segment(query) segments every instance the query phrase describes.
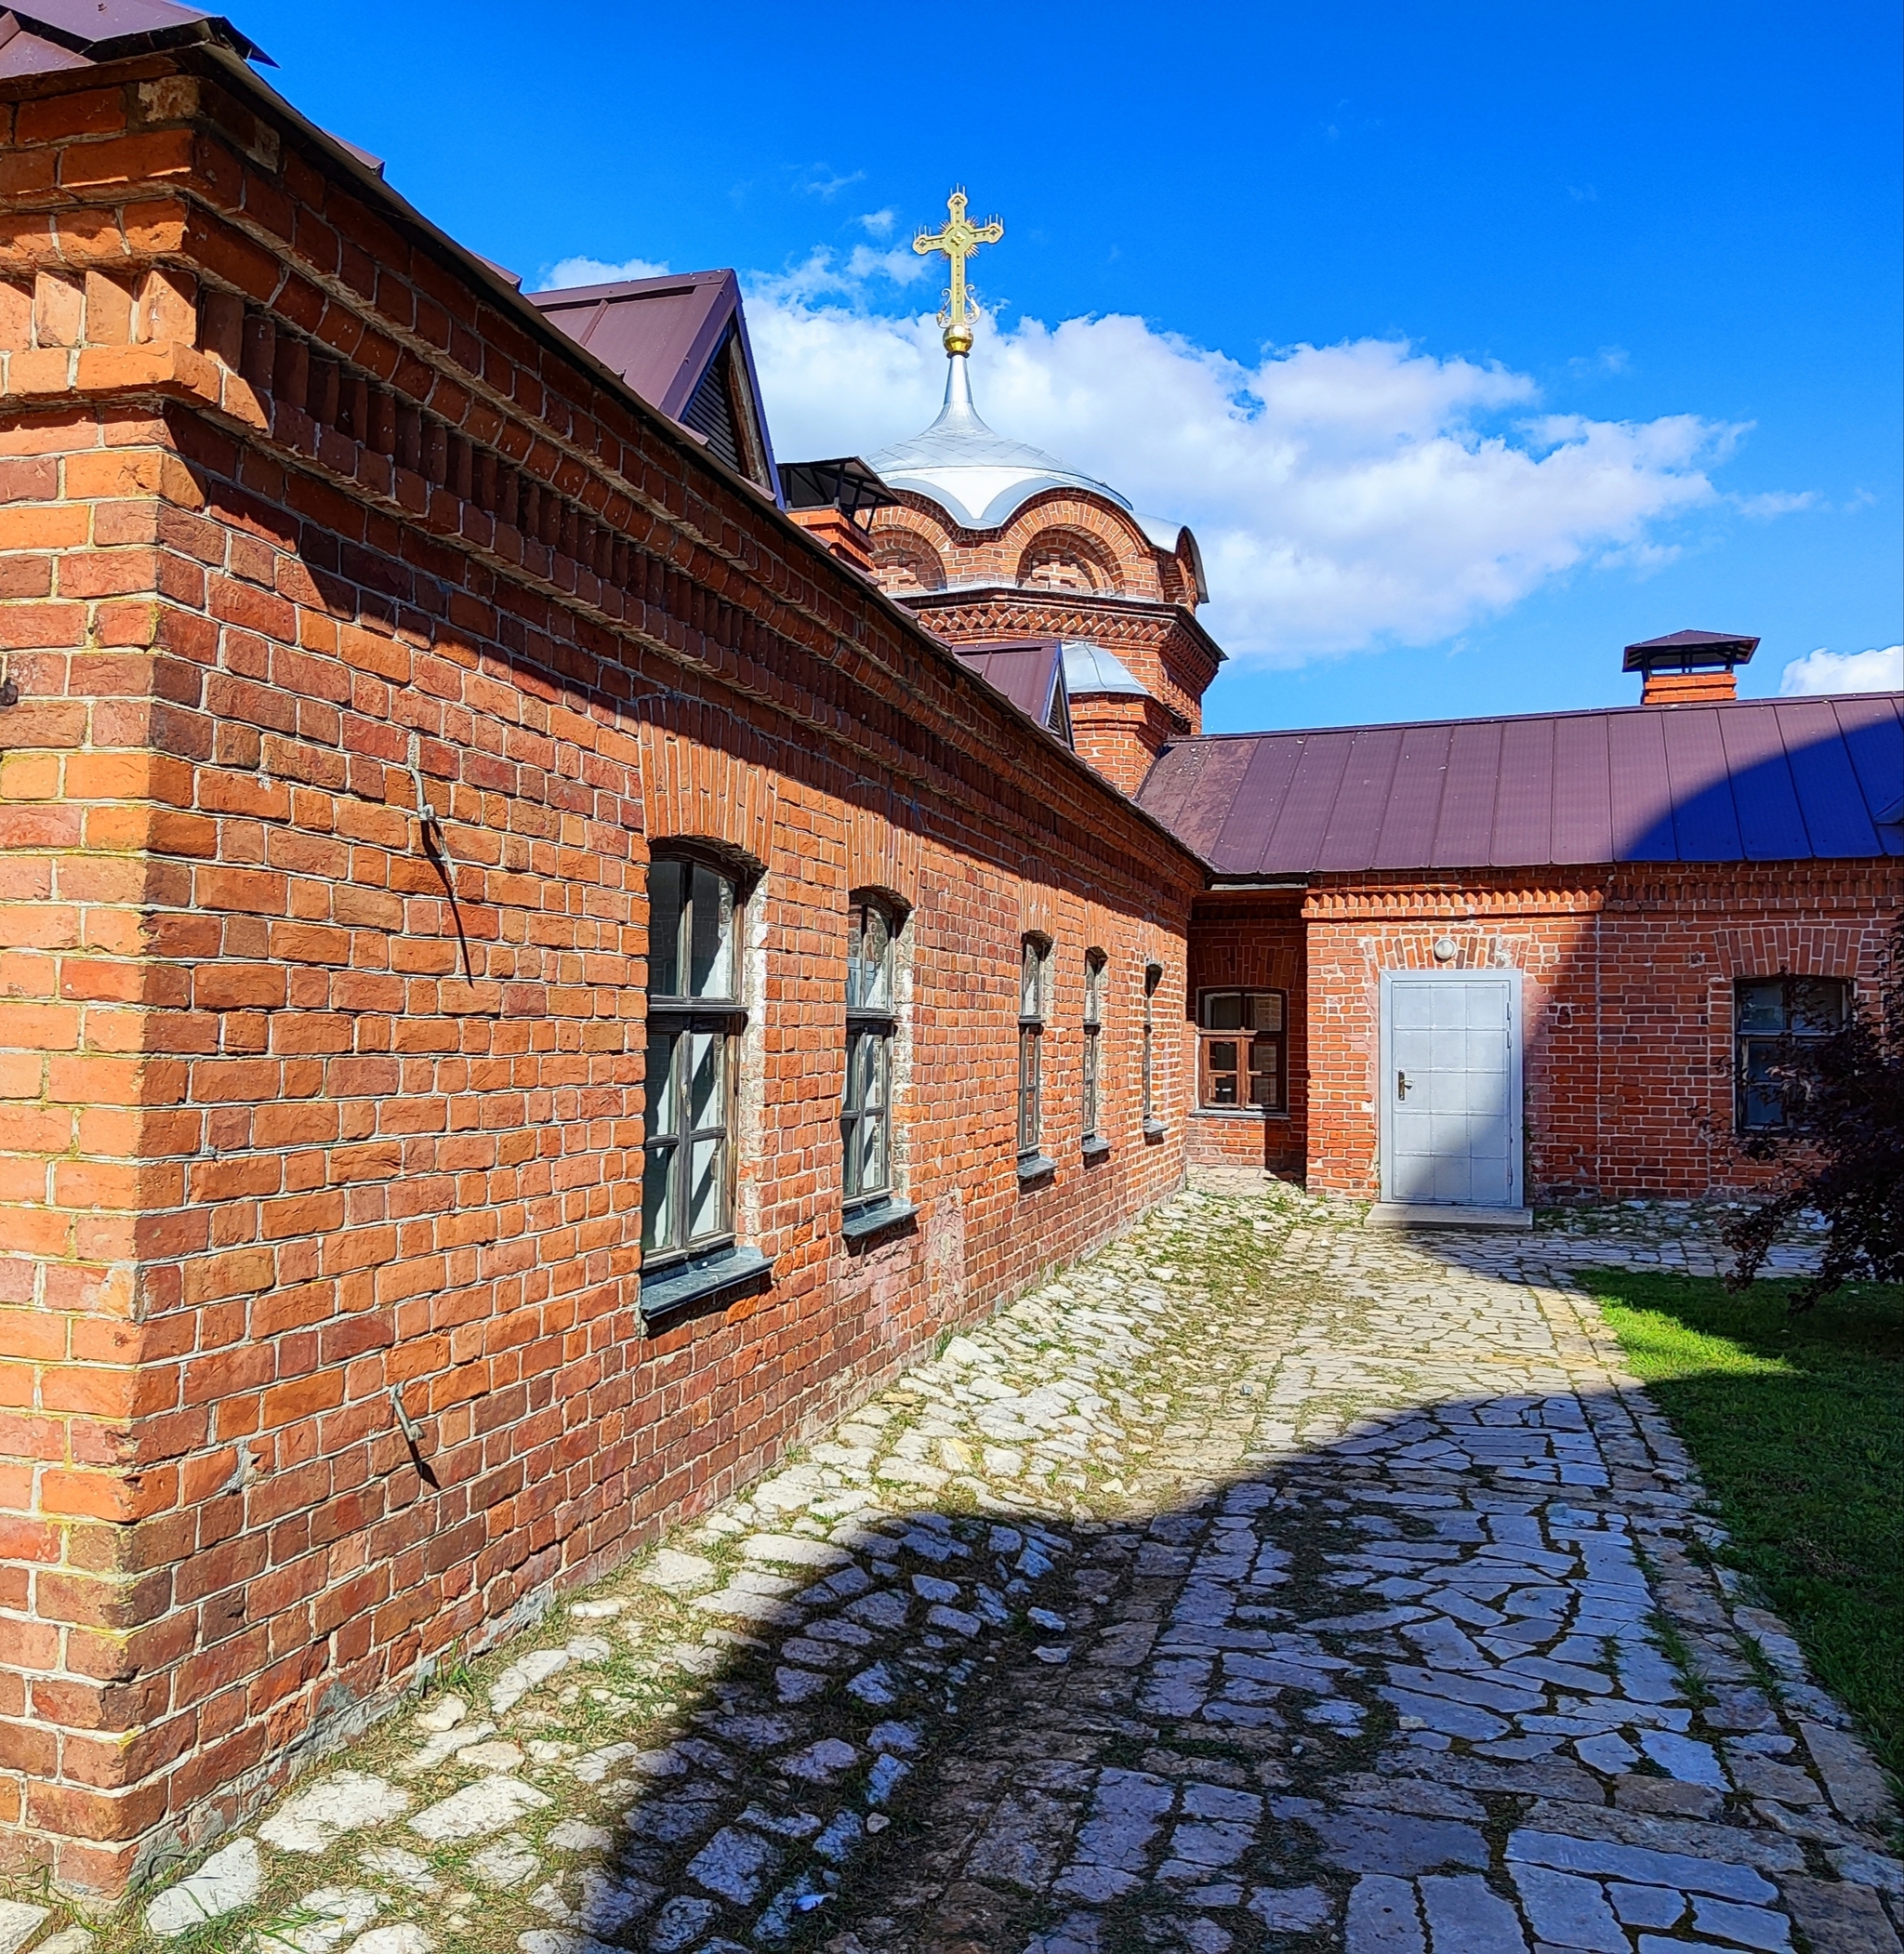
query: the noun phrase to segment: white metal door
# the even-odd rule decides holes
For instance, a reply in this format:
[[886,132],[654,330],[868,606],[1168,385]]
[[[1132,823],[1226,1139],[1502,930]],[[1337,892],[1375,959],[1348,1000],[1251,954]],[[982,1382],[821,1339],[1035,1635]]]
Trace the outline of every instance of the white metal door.
[[1521,1202],[1520,973],[1516,971],[1409,971],[1382,973],[1382,1192],[1385,1202],[1514,1208]]

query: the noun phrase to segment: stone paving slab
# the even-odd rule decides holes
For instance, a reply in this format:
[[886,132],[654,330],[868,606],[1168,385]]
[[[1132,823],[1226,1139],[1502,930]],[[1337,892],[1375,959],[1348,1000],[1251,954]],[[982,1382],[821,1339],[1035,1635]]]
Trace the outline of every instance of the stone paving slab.
[[1337,1954],[1662,1954],[1691,1947],[1898,1954],[1904,1891],[1887,1787],[1780,1625],[1711,1562],[1717,1537],[1684,1449],[1633,1380],[1572,1272],[1621,1258],[1689,1268],[1715,1253],[1696,1230],[1422,1235],[1365,1229],[1347,1205],[1257,1188],[1181,1195],[1102,1254],[958,1338],[778,1471],[308,1775],[258,1827],[151,1902],[117,1942],[178,1934],[216,1911],[233,1954],[722,1954],[785,1947],[843,1954],[1065,1954],[1299,1949]]

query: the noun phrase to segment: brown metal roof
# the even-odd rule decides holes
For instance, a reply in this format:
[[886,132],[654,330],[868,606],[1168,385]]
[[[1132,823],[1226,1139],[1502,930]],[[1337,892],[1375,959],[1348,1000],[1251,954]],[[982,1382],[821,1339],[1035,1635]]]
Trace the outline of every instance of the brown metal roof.
[[1660,862],[1715,862],[1904,856],[1898,804],[1904,798],[1904,695],[1884,693],[1221,736],[1179,741],[1162,752],[1136,798],[1221,877],[1276,877],[1320,873]]
[[180,41],[213,39],[223,42],[242,58],[271,64],[268,56],[219,13],[166,0],[29,0],[29,5],[0,12],[0,75],[35,73],[116,59]]
[[1055,639],[987,644],[960,643],[948,646],[959,659],[1036,722],[1057,734],[1067,745],[1072,744],[1067,695],[1063,683],[1063,646]]
[[[739,366],[733,410],[751,423],[752,441],[741,429],[735,454],[721,456],[773,493],[777,493],[771,439],[762,412],[736,274],[730,269],[580,287],[558,288],[524,295],[542,313],[661,412],[706,438],[710,433],[696,410],[709,376],[725,350]],[[717,431],[710,442],[719,453],[723,444]],[[757,451],[757,464],[749,467],[749,450]]]

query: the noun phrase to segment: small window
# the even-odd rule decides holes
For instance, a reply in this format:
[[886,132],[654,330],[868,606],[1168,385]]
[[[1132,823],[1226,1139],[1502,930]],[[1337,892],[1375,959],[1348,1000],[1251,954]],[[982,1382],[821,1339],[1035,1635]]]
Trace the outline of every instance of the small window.
[[1049,944],[1044,938],[1028,936],[1023,941],[1020,986],[1017,1151],[1022,1159],[1038,1156],[1041,1144],[1041,1046],[1045,1017]]
[[1206,991],[1199,999],[1199,1104],[1206,1109],[1279,1112],[1285,1109],[1286,1070],[1286,998],[1279,991]]
[[644,1261],[650,1268],[724,1246],[733,1240],[734,1102],[739,1043],[747,1019],[738,996],[737,921],[740,911],[738,886],[731,876],[697,859],[662,856],[653,861],[649,870],[650,933],[642,1235]]
[[850,1213],[890,1198],[892,1190],[892,1049],[897,1022],[895,969],[898,918],[878,899],[856,899],[850,914],[846,995],[846,1054],[841,1121],[843,1203]]
[[1788,1082],[1779,1076],[1785,1039],[1804,1040],[1826,1037],[1844,1026],[1849,1009],[1850,984],[1843,980],[1782,977],[1739,981],[1735,987],[1735,1046],[1736,1123],[1739,1131],[1775,1131],[1789,1124]]
[[1101,1148],[1106,1142],[1103,1132],[1102,1053],[1107,958],[1102,950],[1092,949],[1086,954],[1082,1034],[1083,1039],[1081,1061],[1081,1137],[1086,1149]]
[[1164,973],[1161,964],[1149,963],[1144,970],[1141,1063],[1141,1116],[1146,1131],[1158,1124],[1156,1113],[1154,1022],[1155,998]]

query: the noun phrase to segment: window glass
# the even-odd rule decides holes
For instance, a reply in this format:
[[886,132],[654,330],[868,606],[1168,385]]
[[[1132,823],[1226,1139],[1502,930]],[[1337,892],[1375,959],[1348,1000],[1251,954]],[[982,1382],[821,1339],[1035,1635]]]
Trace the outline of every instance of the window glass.
[[1841,979],[1782,978],[1740,980],[1735,986],[1735,1123],[1744,1131],[1776,1130],[1789,1124],[1791,1082],[1783,1076],[1791,1055],[1787,1039],[1801,1042],[1828,1036],[1843,1027],[1849,1009],[1850,984]]
[[1738,1030],[1781,1033],[1785,1028],[1785,986],[1782,979],[1765,982],[1748,982],[1738,985]]
[[1141,1081],[1142,1117],[1147,1123],[1155,1118],[1154,1045],[1154,1015],[1155,997],[1163,976],[1162,967],[1154,963],[1146,966],[1144,976],[1142,1035]]
[[1243,1027],[1244,994],[1232,992],[1205,994],[1203,1024],[1210,1030],[1237,1030]]
[[1284,1111],[1287,1103],[1286,997],[1282,992],[1203,992],[1199,1001],[1199,1104],[1213,1110]]
[[646,1045],[642,1237],[645,1258],[654,1263],[716,1248],[731,1240],[734,1222],[732,1129],[734,1073],[745,1016],[738,1004],[737,893],[733,878],[699,861],[662,855],[650,864],[649,1027]]
[[1108,962],[1101,950],[1091,950],[1086,954],[1083,1035],[1080,1072],[1081,1096],[1081,1132],[1085,1142],[1100,1140],[1102,1121],[1101,1078],[1104,976]]
[[680,941],[684,910],[686,865],[677,860],[654,860],[649,870],[650,937],[649,992],[655,997],[680,996]]
[[841,1115],[842,1196],[849,1205],[870,1203],[892,1193],[891,1087],[895,1021],[897,922],[879,902],[865,899],[855,902],[850,914],[846,990],[847,1022]]
[[698,998],[726,998],[734,997],[734,884],[703,864],[694,863],[692,872],[692,913],[690,935],[690,984],[686,995]]
[[1018,1107],[1018,1149],[1021,1158],[1038,1155],[1041,1143],[1041,1050],[1047,951],[1042,940],[1026,937],[1022,949]]

